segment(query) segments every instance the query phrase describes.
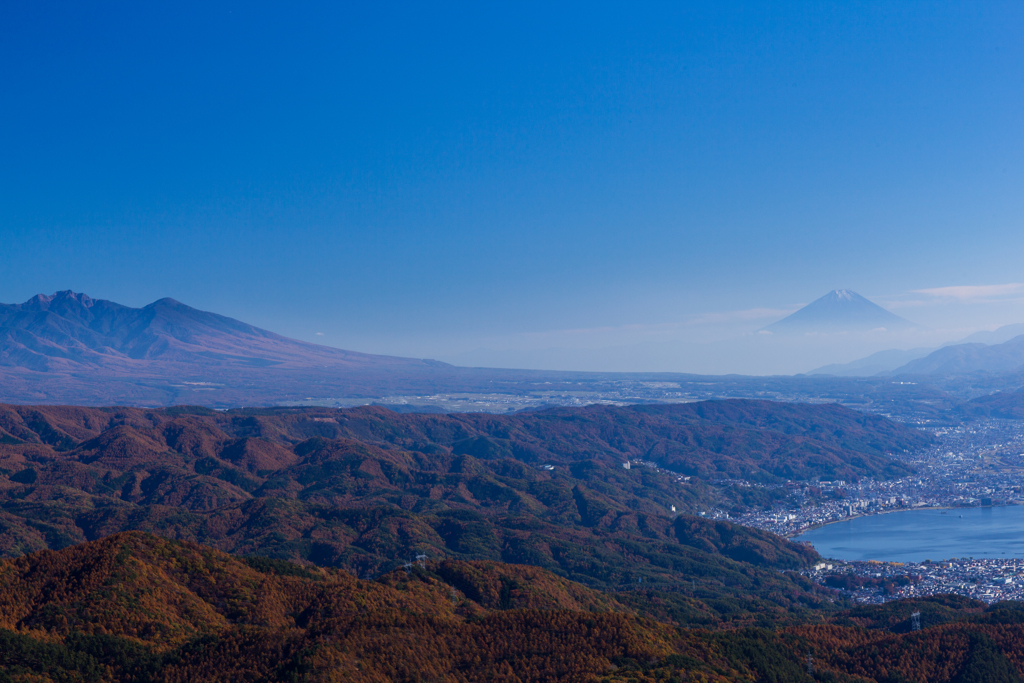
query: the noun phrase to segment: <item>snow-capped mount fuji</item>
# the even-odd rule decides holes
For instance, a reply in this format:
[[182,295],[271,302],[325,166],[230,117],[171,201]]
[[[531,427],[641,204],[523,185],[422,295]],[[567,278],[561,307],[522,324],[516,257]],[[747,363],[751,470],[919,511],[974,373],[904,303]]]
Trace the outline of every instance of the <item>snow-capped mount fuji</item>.
[[915,329],[917,326],[905,319],[890,312],[851,290],[842,289],[832,291],[785,318],[762,329],[762,331],[777,334],[831,333],[843,332],[902,331]]

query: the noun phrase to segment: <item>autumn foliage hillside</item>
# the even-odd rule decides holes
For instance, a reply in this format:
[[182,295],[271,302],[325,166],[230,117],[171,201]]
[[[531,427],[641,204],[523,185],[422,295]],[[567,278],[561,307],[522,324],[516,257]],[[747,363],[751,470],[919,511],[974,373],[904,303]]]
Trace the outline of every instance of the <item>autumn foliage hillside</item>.
[[[212,456],[231,441],[236,462],[250,470],[277,469],[282,453],[262,447],[266,442],[291,446],[310,438],[349,439],[378,446],[430,453],[438,449],[488,459],[508,456],[527,463],[569,463],[607,457],[618,463],[635,457],[654,462],[669,470],[702,478],[737,477],[760,480],[903,476],[908,468],[886,457],[888,453],[919,448],[931,442],[929,436],[881,417],[857,412],[834,404],[814,405],[751,400],[720,400],[683,404],[612,407],[558,408],[500,416],[487,414],[398,414],[383,408],[331,409],[237,409],[219,413],[205,408],[182,406],[160,410],[42,406],[6,406],[0,409],[0,441],[40,443],[67,451],[115,427],[126,427],[165,442],[175,451]],[[184,416],[192,419],[169,426]]]
[[[258,557],[237,558],[197,544],[172,541],[139,532],[126,532],[74,547],[0,561],[0,681],[412,681],[587,681],[614,683],[671,681],[809,683],[813,681],[949,683],[1019,683],[1024,665],[1024,611],[1015,602],[991,606],[949,596],[803,617],[803,624],[710,631],[667,625],[637,613],[609,594],[587,588],[537,568],[487,562],[429,561],[393,571],[374,581],[359,580],[342,571]],[[921,632],[899,628],[913,610],[929,615]]]
[[358,580],[343,572],[232,557],[212,549],[133,532],[59,551],[45,551],[0,563],[0,637],[6,646],[0,653],[0,666],[8,675],[26,672],[107,680],[278,680],[313,675],[318,680],[398,681],[429,680],[582,680],[615,670],[614,661],[657,661],[673,651],[674,630],[636,617],[611,598],[534,568],[450,561],[398,570],[375,582]]
[[907,470],[885,453],[923,445],[928,438],[895,423],[832,406],[804,406],[757,401],[722,401],[683,405],[562,409],[512,415],[400,415],[385,409],[255,409],[223,412],[188,406],[163,409],[0,406],[0,553],[12,557],[43,548],[57,549],[127,530],[143,530],[166,537],[204,543],[237,555],[259,555],[344,569],[359,577],[375,578],[424,553],[430,558],[533,565],[596,588],[664,593],[665,617],[680,623],[765,623],[798,610],[830,605],[828,595],[800,576],[777,571],[803,567],[817,558],[812,549],[767,533],[688,515],[712,505],[762,505],[787,495],[785,488],[712,487],[713,478],[740,475],[771,480],[797,472],[805,476],[882,476]]

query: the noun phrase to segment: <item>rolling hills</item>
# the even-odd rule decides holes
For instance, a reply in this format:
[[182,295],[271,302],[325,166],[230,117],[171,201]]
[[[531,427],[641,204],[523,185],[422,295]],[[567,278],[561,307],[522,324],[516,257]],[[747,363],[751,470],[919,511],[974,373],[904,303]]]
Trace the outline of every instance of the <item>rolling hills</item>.
[[[166,409],[0,406],[0,596],[0,680],[183,681],[189,680],[468,681],[850,681],[884,683],[895,681],[1019,681],[1024,622],[1014,605],[991,606],[946,596],[876,607],[848,605],[841,596],[792,571],[819,559],[811,548],[770,534],[669,509],[695,509],[726,489],[709,485],[714,476],[746,475],[770,482],[789,476],[898,476],[906,471],[885,453],[927,445],[929,437],[895,423],[835,406],[743,401],[712,401],[685,405],[555,409],[504,416],[398,414],[381,408],[212,410],[188,405]],[[925,632],[907,632],[910,611],[923,612]],[[813,653],[814,676],[807,674],[807,653]]]
[[810,549],[763,532],[686,515],[723,501],[740,506],[768,504],[786,490],[711,486],[713,478],[744,476],[771,482],[799,477],[899,476],[908,471],[885,452],[924,446],[929,437],[894,423],[832,405],[806,406],[758,401],[727,401],[665,406],[560,408],[512,415],[400,415],[384,409],[258,409],[218,412],[192,406],[164,409],[3,406],[0,410],[0,552],[9,556],[101,538],[125,530],[143,530],[168,537],[205,543],[234,554],[259,554],[347,569],[357,576],[375,577],[417,556],[530,564],[599,588],[649,587],[672,592],[688,581],[693,592],[674,609],[700,623],[782,613],[822,602],[812,585],[776,571],[804,566],[816,556]]

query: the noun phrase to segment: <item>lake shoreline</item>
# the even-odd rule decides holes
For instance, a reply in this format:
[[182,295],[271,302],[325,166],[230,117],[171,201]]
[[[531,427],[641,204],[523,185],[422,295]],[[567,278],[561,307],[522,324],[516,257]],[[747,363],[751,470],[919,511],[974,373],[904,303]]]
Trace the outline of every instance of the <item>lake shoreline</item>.
[[[1000,559],[1024,558],[1024,536],[1019,532],[1024,526],[1024,504],[1014,503],[980,507],[939,506],[880,511],[814,525],[789,538],[794,541],[809,544],[822,556],[847,561],[919,561],[931,557],[970,557]],[[905,514],[893,516],[893,513],[914,513],[924,510],[936,513],[929,515]],[[835,522],[852,522],[845,527],[833,528]],[[956,514],[947,514],[951,510]]]
[[913,508],[904,508],[860,514],[845,518],[812,525],[805,527],[797,533],[783,535],[789,540],[793,540],[806,533],[813,530],[823,528],[827,526],[866,517],[872,517],[901,512],[912,512],[928,510],[961,510],[980,509],[983,507],[991,508],[1002,507],[1010,507],[1011,505],[1002,505],[961,507],[947,506],[925,506]]

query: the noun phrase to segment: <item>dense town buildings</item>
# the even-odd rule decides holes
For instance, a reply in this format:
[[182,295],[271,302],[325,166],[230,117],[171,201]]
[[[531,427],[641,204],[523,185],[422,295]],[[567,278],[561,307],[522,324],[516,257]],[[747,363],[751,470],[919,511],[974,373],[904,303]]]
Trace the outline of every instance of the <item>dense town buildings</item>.
[[[915,476],[889,481],[866,479],[857,482],[839,481],[788,482],[769,486],[786,488],[789,495],[772,509],[752,510],[736,517],[721,509],[707,510],[706,517],[723,519],[793,537],[810,528],[865,515],[920,508],[954,508],[1024,504],[1024,421],[990,420],[952,427],[933,428],[938,444],[922,452],[893,454],[897,458],[917,468]],[[1003,600],[1024,600],[1024,559],[935,558],[923,563],[829,561],[805,573],[821,583],[847,591],[858,601],[869,603],[941,593],[956,593],[991,603]],[[723,481],[723,485],[765,487],[751,482]]]

